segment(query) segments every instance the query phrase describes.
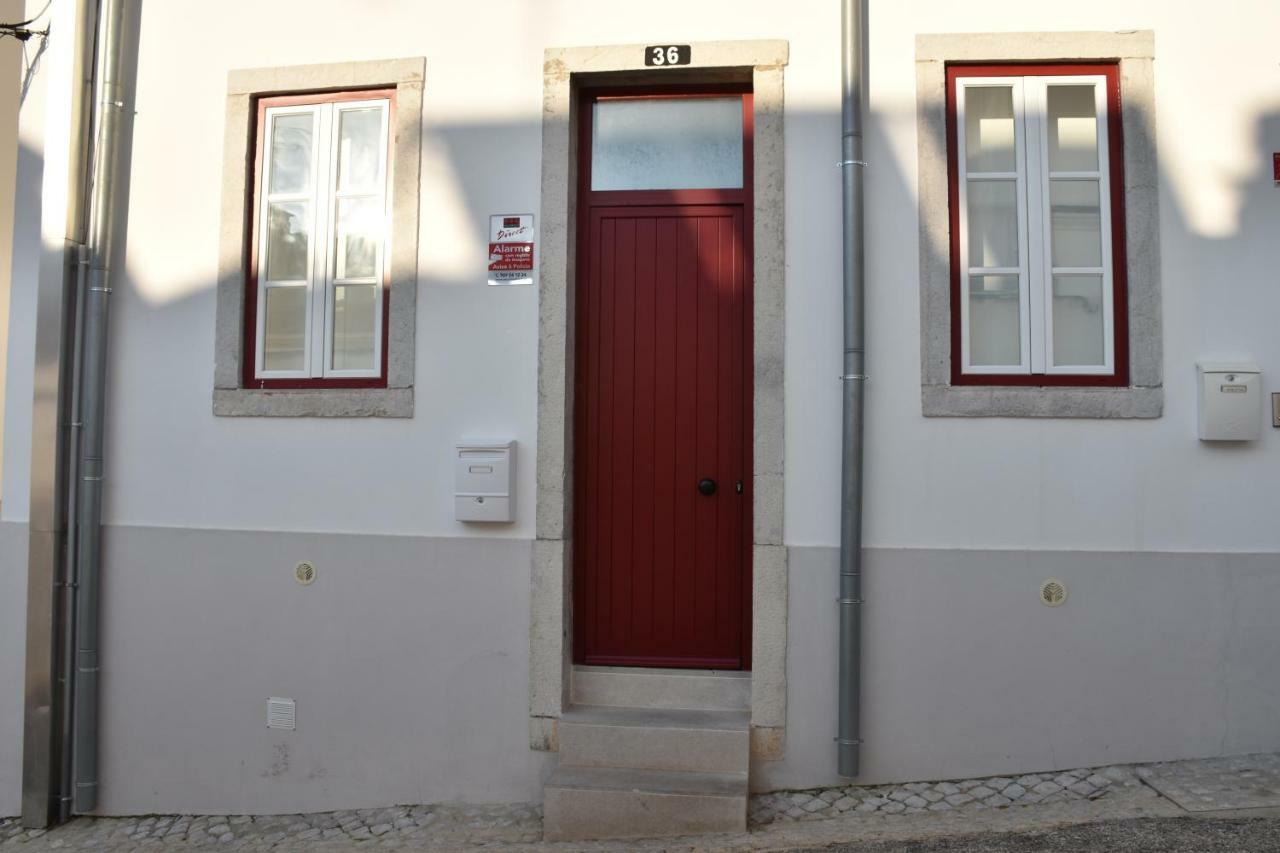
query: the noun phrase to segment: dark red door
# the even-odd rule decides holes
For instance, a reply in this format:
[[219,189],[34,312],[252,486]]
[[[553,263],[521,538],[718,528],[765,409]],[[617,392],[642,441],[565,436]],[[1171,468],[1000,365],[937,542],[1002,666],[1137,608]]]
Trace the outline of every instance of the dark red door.
[[727,195],[708,191],[650,192],[586,192],[582,204],[576,316],[575,527],[575,660],[589,664],[730,668],[749,667],[750,373],[750,300],[745,193],[729,194],[730,203],[700,203]]

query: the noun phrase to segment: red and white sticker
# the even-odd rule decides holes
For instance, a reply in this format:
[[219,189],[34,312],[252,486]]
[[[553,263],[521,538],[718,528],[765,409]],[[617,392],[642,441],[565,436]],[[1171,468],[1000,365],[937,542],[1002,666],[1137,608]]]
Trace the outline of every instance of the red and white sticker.
[[533,284],[535,271],[535,241],[534,218],[532,214],[520,215],[491,215],[490,224],[490,237],[488,251],[488,285],[500,285]]

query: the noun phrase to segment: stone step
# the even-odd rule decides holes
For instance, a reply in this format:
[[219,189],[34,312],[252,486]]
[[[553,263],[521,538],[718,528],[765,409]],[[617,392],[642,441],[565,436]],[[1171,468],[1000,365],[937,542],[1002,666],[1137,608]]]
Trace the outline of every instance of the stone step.
[[572,673],[571,690],[572,704],[579,705],[666,709],[717,710],[748,710],[750,706],[751,680],[750,672],[670,669],[643,669],[623,667],[575,666]]
[[700,772],[747,772],[749,768],[749,716],[747,711],[724,711],[576,706],[563,713],[560,723],[560,765],[566,767],[607,767]]
[[747,773],[698,773],[608,768],[558,767],[544,787],[543,818],[544,838],[549,841],[677,836],[707,833],[746,831],[748,787]]

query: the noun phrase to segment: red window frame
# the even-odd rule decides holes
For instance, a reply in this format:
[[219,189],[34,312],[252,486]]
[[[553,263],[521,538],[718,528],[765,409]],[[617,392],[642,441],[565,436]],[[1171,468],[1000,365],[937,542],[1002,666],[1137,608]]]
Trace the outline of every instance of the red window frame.
[[[1101,63],[1002,64],[968,63],[948,64],[946,68],[946,115],[951,287],[951,383],[957,386],[1093,386],[1116,387],[1129,385],[1129,356],[1123,165],[1123,135],[1118,62]],[[1114,373],[1081,375],[1057,374],[963,374],[961,358],[961,283],[959,229],[960,225],[957,102],[957,80],[967,77],[1063,76],[1067,75],[1100,76],[1105,78],[1109,162],[1114,333]]]
[[389,347],[390,264],[384,260],[381,336],[381,368],[379,377],[362,377],[287,379],[263,379],[256,377],[256,326],[259,266],[258,249],[261,181],[262,177],[266,110],[272,107],[310,105],[386,97],[388,101],[388,139],[387,166],[388,198],[393,184],[392,170],[394,145],[395,88],[375,88],[259,97],[255,99],[253,137],[255,141],[251,186],[246,194],[246,203],[249,207],[247,239],[250,247],[245,293],[242,365],[242,384],[245,389],[346,389],[387,387]]

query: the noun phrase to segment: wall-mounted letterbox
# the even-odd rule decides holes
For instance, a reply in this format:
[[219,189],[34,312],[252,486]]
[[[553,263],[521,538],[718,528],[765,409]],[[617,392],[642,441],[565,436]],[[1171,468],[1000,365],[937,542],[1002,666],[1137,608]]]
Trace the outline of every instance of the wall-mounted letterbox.
[[1259,438],[1264,417],[1260,369],[1257,365],[1241,363],[1198,363],[1197,368],[1198,390],[1198,432],[1200,440],[1215,441],[1245,441]]
[[511,522],[514,518],[514,496],[515,441],[458,442],[455,457],[455,511],[457,520],[472,522]]

